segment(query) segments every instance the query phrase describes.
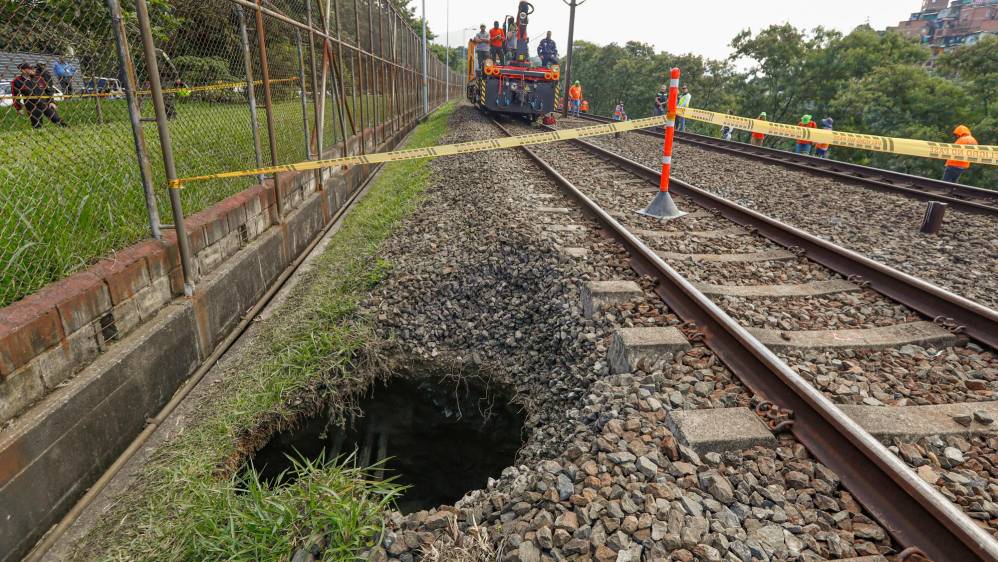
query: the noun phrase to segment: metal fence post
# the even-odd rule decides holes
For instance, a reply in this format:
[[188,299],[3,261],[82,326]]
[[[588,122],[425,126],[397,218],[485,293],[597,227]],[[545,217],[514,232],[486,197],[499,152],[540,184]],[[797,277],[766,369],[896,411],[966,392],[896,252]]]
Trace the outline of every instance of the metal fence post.
[[[264,93],[268,135],[271,155],[271,165],[276,166],[278,162],[277,147],[273,111],[266,40],[264,23],[260,0],[256,0],[256,8],[255,12],[256,28]],[[278,176],[276,172],[273,176],[274,193],[278,224],[283,223],[283,204],[278,181]]]
[[[146,0],[135,0],[138,23],[141,31],[146,65],[149,79],[166,175],[169,182],[177,179],[171,139],[161,85],[157,57],[147,7]],[[180,254],[184,283],[184,295],[189,296],[193,295],[197,274],[191,262],[190,245],[185,227],[183,211],[178,189],[170,188],[169,193]]]
[[363,58],[361,52],[362,47],[359,11],[357,0],[353,0],[355,21],[355,40],[356,44],[354,49],[355,61],[353,68],[353,80],[355,112],[358,112],[358,120],[360,127],[360,137],[361,154],[367,154],[367,137],[366,132],[368,119],[367,114],[364,89],[365,79],[365,75]]
[[303,133],[306,152],[306,159],[311,161],[312,157],[308,120],[306,94],[306,86],[304,70],[304,54],[302,46],[301,35],[296,27],[294,30],[296,42],[298,59],[300,101],[303,123]]
[[161,240],[162,236],[158,206],[152,181],[151,165],[146,150],[144,135],[141,122],[141,114],[138,99],[136,94],[137,86],[137,81],[128,46],[120,6],[118,0],[106,0],[110,11],[118,54],[122,80],[124,86],[140,175],[144,193],[151,234],[154,239]]
[[[244,57],[245,65],[247,96],[251,120],[251,125],[254,147],[256,167],[263,168],[262,149],[254,84],[252,58],[246,26],[244,12],[241,6],[237,5],[233,7],[238,21],[240,37]],[[264,177],[261,173],[257,178],[260,184],[264,184]]]
[[[311,83],[313,94],[314,115],[315,123],[313,128],[316,139],[316,150],[317,158],[322,159],[324,155],[324,138],[325,97],[324,90],[320,89],[318,81],[318,71],[316,65],[316,57],[313,36],[316,32],[312,13],[311,0],[305,0],[307,16],[307,22],[310,29],[308,45],[309,49],[309,63],[311,74]],[[324,171],[320,167],[316,174],[319,189],[324,188]]]

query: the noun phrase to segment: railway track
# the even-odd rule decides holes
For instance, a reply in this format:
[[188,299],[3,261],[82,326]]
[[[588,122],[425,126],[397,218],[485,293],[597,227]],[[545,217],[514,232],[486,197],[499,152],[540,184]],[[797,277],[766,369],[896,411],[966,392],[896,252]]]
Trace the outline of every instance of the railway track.
[[[755,395],[770,403],[797,440],[832,470],[903,547],[919,547],[934,561],[998,560],[998,544],[947,499],[907,468],[902,461],[843,412],[829,395],[789,367],[783,359],[801,350],[822,349],[845,357],[881,338],[881,347],[913,342],[952,345],[960,331],[994,347],[998,314],[968,301],[681,182],[675,192],[682,196],[681,207],[703,207],[678,221],[661,223],[633,213],[651,198],[658,173],[583,141],[572,141],[583,152],[561,144],[523,149],[604,231],[626,249],[634,269],[657,280],[656,293],[688,324],[687,330],[703,340]],[[806,300],[815,312],[791,326],[760,327],[751,317],[772,318],[780,307],[784,316],[793,316],[793,307]],[[942,309],[967,321],[962,330],[951,320],[927,321],[915,312]],[[870,311],[858,322],[839,318],[843,306]],[[908,299],[922,308],[900,306],[868,290],[867,286],[907,306]],[[813,330],[828,319],[843,323],[831,330]],[[773,285],[752,285],[761,276],[779,281]],[[749,315],[737,306],[762,301]],[[779,304],[789,293],[797,295],[789,307]],[[963,400],[959,394],[936,400],[943,402]],[[838,277],[836,272],[851,276],[851,282]],[[803,259],[804,255],[825,268]]]
[[[727,141],[694,133],[676,132],[676,140],[720,153],[731,154],[853,182],[866,188],[881,192],[897,194],[921,201],[941,201],[949,204],[953,209],[971,213],[998,216],[998,191],[984,189],[946,182],[939,180],[844,162],[799,155],[772,148],[755,146],[735,141]],[[637,130],[633,132],[642,135],[661,138],[662,128]],[[609,118],[591,115],[579,117],[584,120],[602,123],[612,122]]]

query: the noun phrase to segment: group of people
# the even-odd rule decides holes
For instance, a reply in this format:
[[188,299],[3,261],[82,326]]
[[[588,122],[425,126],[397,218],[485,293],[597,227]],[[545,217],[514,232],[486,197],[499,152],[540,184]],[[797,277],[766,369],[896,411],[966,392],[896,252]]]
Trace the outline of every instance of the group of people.
[[[797,139],[793,149],[796,154],[812,155],[818,158],[828,158],[830,151],[830,144],[806,139]],[[957,183],[960,177],[970,166],[970,162],[947,159],[942,180]],[[825,117],[817,124],[812,114],[804,114],[797,125],[804,128],[819,128],[830,131],[835,127],[833,117]],[[958,125],[952,133],[956,137],[955,144],[964,145],[978,145],[977,140],[973,137],[969,128],[964,125]],[[654,100],[654,111],[656,116],[666,114],[668,107],[668,86],[662,85]],[[687,86],[683,86],[677,102],[677,108],[689,108],[692,98]],[[752,131],[750,135],[750,144],[760,146],[764,144],[766,134]],[[723,126],[721,132],[722,139],[731,141],[734,127]],[[686,118],[677,115],[675,131],[686,131]],[[761,112],[756,119],[764,121],[768,120],[767,112]],[[617,107],[622,111],[623,106],[621,102]]]
[[[59,114],[57,106],[54,100],[55,91],[52,85],[52,75],[42,63],[31,65],[25,61],[18,65],[19,74],[11,82],[11,94],[13,98],[13,106],[16,112],[27,114],[33,129],[40,129],[46,118],[57,126],[67,126]],[[56,65],[57,75],[63,88],[71,91],[72,78],[76,71],[61,59]],[[65,83],[62,79],[67,76]]]
[[[472,40],[476,45],[475,49],[478,67],[481,71],[484,67],[486,59],[490,59],[501,66],[507,62],[507,54],[516,50],[514,29],[505,30],[497,19],[492,28],[487,30],[485,24],[480,24],[480,30]],[[537,48],[537,54],[541,61],[541,66],[548,67],[558,63],[559,57],[556,44],[552,38],[552,32],[548,31],[545,38],[540,41]]]

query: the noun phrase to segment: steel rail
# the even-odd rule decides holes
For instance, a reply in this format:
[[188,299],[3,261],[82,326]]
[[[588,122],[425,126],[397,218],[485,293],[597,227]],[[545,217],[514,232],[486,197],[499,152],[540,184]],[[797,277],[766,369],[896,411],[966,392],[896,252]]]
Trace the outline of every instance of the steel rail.
[[[968,335],[994,349],[998,349],[998,311],[989,308],[920,279],[873,260],[792,226],[762,214],[678,179],[671,178],[672,191],[704,207],[717,210],[727,219],[758,232],[770,240],[788,248],[799,248],[805,251],[808,258],[845,276],[851,278],[908,307]],[[572,139],[573,142],[602,157],[607,158],[657,186],[660,178],[660,172],[601,147],[580,139]]]
[[[604,233],[626,247],[636,271],[656,278],[659,282],[655,290],[665,303],[685,321],[694,322],[704,335],[704,342],[753,392],[779,406],[793,411],[794,421],[791,427],[793,434],[817,459],[835,472],[843,484],[901,545],[919,547],[936,562],[998,561],[998,544],[952,503],[914,473],[895,455],[849,417],[670,266],[659,256],[528,147],[519,148],[549,174],[567,194],[577,201],[584,212],[601,224]],[[497,122],[497,126],[509,135],[509,131]]]
[[[962,185],[904,173],[839,161],[794,154],[773,148],[756,146],[736,141],[726,141],[694,133],[676,131],[676,139],[709,150],[751,158],[779,165],[860,183],[865,187],[881,192],[899,194],[921,201],[939,201],[947,203],[955,210],[971,213],[990,215],[998,215],[998,191]],[[661,129],[640,129],[636,133],[661,138]],[[602,123],[613,121],[603,116],[587,115],[581,119]]]

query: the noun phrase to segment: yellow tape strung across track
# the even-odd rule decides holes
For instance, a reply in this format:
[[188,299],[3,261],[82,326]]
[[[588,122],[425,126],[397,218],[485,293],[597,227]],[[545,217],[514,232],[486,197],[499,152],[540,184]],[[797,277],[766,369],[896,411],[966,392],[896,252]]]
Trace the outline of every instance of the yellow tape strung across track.
[[[0,100],[15,99],[19,101],[37,99],[53,99],[58,102],[82,98],[102,98],[119,96],[124,97],[124,91],[75,94],[60,94],[29,96],[9,95],[0,95]],[[162,90],[163,94],[186,92],[190,93],[220,90],[247,86],[245,81],[195,86],[168,88]],[[270,84],[276,84],[298,82],[298,77],[275,79],[270,80]],[[146,95],[151,94],[151,90],[137,90],[136,95]],[[263,80],[255,80],[253,85],[263,85]]]
[[[181,190],[185,184],[202,181],[246,177],[294,171],[298,172],[342,166],[373,164],[448,156],[535,145],[592,137],[664,125],[667,116],[647,118],[576,128],[493,139],[472,141],[455,144],[302,162],[291,164],[181,178],[170,182],[169,187]],[[727,124],[739,129],[795,139],[802,138],[811,141],[898,154],[943,159],[955,159],[994,165],[998,164],[998,146],[972,146],[864,135],[806,128],[750,119],[695,109],[687,109],[677,112],[687,118],[717,124]]]
[[677,114],[686,118],[722,126],[726,125],[741,130],[762,133],[786,138],[808,140],[813,142],[895,154],[947,160],[951,159],[998,166],[998,146],[984,145],[976,146],[934,142],[919,140],[868,135],[803,127],[747,118],[692,108],[678,108]]

